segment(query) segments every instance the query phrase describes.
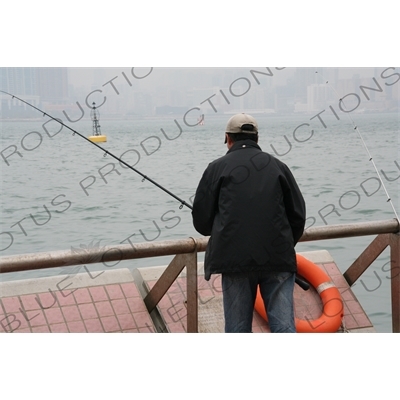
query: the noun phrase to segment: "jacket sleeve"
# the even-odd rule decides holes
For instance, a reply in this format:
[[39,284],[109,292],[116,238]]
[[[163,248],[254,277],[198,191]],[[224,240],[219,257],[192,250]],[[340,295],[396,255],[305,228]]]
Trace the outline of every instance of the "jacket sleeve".
[[205,171],[198,185],[193,204],[192,216],[194,228],[201,234],[207,236],[211,235],[214,219],[218,209],[218,193],[217,186],[212,179],[212,173],[210,165]]
[[306,207],[304,199],[295,179],[289,168],[285,164],[285,173],[284,196],[284,201],[286,212],[292,230],[294,242],[295,246],[303,234],[305,225],[306,217]]

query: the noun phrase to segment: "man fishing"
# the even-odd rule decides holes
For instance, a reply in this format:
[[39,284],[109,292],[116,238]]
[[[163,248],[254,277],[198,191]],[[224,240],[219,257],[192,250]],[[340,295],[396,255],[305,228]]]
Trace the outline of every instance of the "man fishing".
[[303,233],[306,219],[305,202],[298,186],[290,170],[286,165],[269,154],[262,151],[258,144],[258,124],[252,116],[243,113],[233,116],[228,122],[225,133],[225,142],[229,151],[224,156],[210,163],[204,173],[199,183],[194,201],[192,213],[194,228],[203,235],[211,236],[206,250],[204,266],[205,270],[205,279],[209,280],[212,274],[221,274],[222,282],[225,323],[225,333],[251,332],[254,306],[258,285],[266,308],[271,332],[295,332],[293,296],[296,269],[295,246]]

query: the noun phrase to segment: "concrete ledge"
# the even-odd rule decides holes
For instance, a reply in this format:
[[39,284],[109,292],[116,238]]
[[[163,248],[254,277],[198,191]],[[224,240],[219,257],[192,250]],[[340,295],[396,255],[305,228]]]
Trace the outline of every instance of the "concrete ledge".
[[325,250],[319,250],[317,251],[302,252],[298,254],[300,254],[314,263],[317,264],[330,263],[335,261],[329,252]]
[[5,297],[48,292],[49,289],[53,291],[65,289],[72,289],[111,284],[129,282],[134,281],[133,276],[129,270],[125,268],[123,269],[103,271],[78,273],[66,275],[14,281],[0,282],[0,297]]

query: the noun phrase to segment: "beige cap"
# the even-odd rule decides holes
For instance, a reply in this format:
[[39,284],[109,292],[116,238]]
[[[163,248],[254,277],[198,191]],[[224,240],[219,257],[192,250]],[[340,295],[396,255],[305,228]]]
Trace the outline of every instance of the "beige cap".
[[[242,112],[241,114],[237,114],[230,118],[227,124],[225,133],[237,133],[254,134],[258,134],[258,125],[255,119],[251,116]],[[251,127],[244,125],[250,125]],[[246,127],[248,129],[242,129]]]

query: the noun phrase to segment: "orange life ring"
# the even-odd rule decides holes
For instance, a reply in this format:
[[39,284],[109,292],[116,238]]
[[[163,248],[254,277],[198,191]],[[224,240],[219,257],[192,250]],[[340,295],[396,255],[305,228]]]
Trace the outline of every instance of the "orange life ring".
[[[295,318],[296,331],[299,333],[332,333],[337,332],[341,324],[343,316],[343,302],[340,294],[337,288],[331,281],[328,275],[319,267],[301,255],[296,254],[298,274],[305,278],[317,291],[320,295],[323,307],[323,311],[320,317],[314,320],[303,320]],[[266,312],[260,291],[258,290],[255,305],[255,309],[264,320],[268,321]]]

